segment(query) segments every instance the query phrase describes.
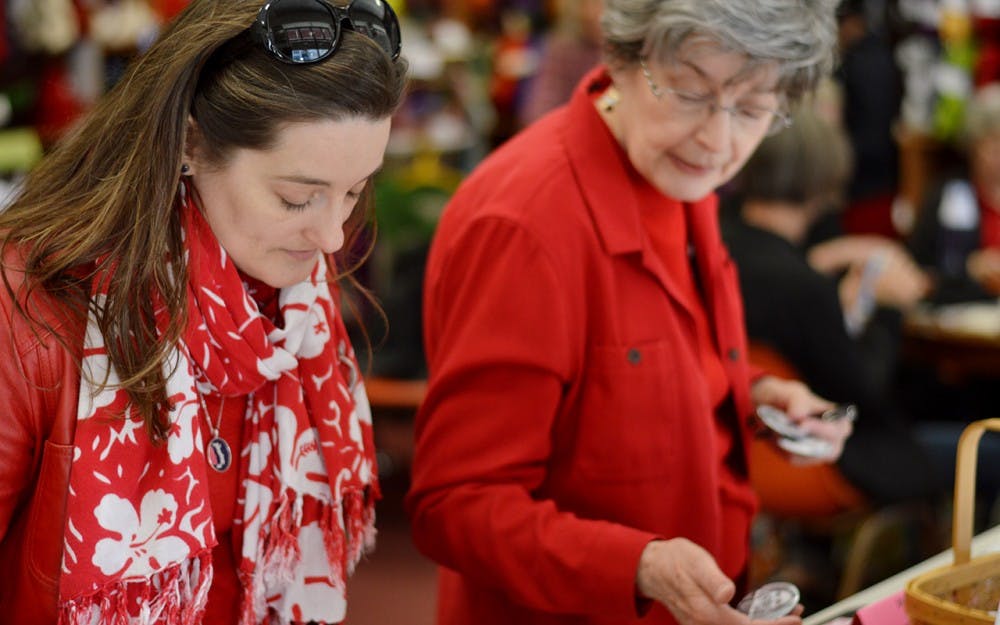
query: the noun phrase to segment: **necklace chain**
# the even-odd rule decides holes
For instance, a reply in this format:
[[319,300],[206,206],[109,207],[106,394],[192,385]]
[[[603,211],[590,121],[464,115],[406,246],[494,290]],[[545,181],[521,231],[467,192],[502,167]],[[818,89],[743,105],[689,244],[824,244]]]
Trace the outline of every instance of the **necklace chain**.
[[201,393],[197,393],[205,415],[205,419],[209,430],[213,437],[220,438],[221,421],[224,412],[225,400],[225,396],[221,396],[220,406],[218,412],[215,422],[213,426],[205,398]]

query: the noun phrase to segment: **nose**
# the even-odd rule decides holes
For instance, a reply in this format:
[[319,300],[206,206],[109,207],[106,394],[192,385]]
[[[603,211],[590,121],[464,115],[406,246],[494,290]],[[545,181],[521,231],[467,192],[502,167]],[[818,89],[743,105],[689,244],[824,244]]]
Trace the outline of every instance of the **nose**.
[[345,242],[344,225],[350,214],[350,208],[345,201],[341,200],[327,208],[316,212],[316,216],[307,229],[305,234],[310,243],[317,246],[324,254],[333,254],[342,248]]
[[709,151],[716,153],[720,153],[724,151],[731,140],[733,129],[732,117],[729,109],[717,103],[707,111],[707,116],[699,126],[696,135],[699,142]]

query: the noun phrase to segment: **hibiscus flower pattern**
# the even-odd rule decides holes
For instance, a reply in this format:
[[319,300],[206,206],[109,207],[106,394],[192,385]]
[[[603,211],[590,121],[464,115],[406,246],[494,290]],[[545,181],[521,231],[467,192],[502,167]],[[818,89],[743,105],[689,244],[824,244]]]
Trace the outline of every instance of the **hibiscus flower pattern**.
[[94,549],[93,563],[107,576],[119,576],[125,578],[150,576],[162,569],[164,563],[170,563],[187,558],[190,550],[186,542],[171,533],[176,531],[178,506],[176,499],[164,490],[158,489],[145,493],[138,510],[130,501],[112,494],[104,495],[94,513],[100,526],[116,536],[99,540]]
[[166,444],[153,444],[123,389],[99,381],[118,381],[92,318],[87,330],[68,501],[60,595],[61,622],[96,624],[127,613],[128,621],[170,625],[189,621],[203,609],[212,577],[211,550],[216,543],[207,486],[203,394],[249,398],[242,437],[235,454],[241,479],[235,527],[242,527],[241,577],[247,594],[242,624],[297,621],[340,622],[346,613],[345,578],[374,539],[374,503],[378,496],[370,413],[355,356],[329,284],[326,263],[319,262],[307,282],[280,290],[278,301],[284,326],[280,328],[258,311],[239,275],[190,198],[182,208],[189,269],[188,314],[184,336],[163,365],[170,408]]
[[[71,596],[118,579],[149,577],[170,565],[207,551],[216,543],[209,504],[198,414],[198,403],[192,367],[176,349],[164,365],[164,370],[173,374],[168,378],[167,393],[173,407],[165,445],[152,445],[142,420],[133,414],[125,419],[82,417],[78,422],[74,440],[75,450],[70,482],[61,587],[63,593]],[[127,411],[128,397],[122,389],[81,389],[79,412],[90,409],[97,415]],[[92,379],[104,379],[100,367],[109,365],[100,345],[86,348],[91,355],[86,362]],[[89,332],[87,340],[94,340],[95,334]]]

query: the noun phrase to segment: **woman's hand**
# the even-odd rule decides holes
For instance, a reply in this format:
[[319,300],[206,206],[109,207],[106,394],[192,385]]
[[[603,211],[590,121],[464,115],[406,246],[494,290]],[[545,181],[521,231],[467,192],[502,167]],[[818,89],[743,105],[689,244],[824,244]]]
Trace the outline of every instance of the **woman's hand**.
[[899,244],[893,243],[886,246],[881,253],[885,255],[885,265],[875,286],[875,293],[876,301],[883,305],[904,310],[912,307],[929,294],[932,284],[930,277],[916,263],[910,254]]
[[[700,546],[684,538],[648,542],[641,555],[637,575],[637,588],[642,596],[663,603],[681,625],[747,625],[766,621],[751,621],[748,616],[732,608],[729,604],[734,598],[735,586],[718,567],[711,555]],[[773,625],[800,625],[800,608],[792,615],[765,622]]]
[[984,288],[992,293],[1000,295],[1000,250],[988,248],[972,252],[967,259],[967,271],[972,278],[981,284]]
[[843,446],[853,429],[851,421],[846,419],[834,421],[824,421],[817,416],[836,405],[819,397],[800,381],[783,379],[768,375],[757,380],[751,388],[754,404],[768,404],[783,410],[794,423],[810,434],[826,441],[832,445],[832,453],[822,458],[817,458],[793,455],[793,461],[797,464],[804,465],[833,462],[838,459],[843,450]]
[[881,236],[869,235],[844,235],[813,245],[808,249],[807,260],[810,266],[818,272],[830,275],[844,271],[854,265],[863,264],[866,259],[886,246],[891,241]]
[[811,247],[808,253],[808,262],[817,271],[828,274],[847,272],[840,284],[840,297],[846,311],[853,307],[866,266],[871,265],[867,271],[872,271],[877,267],[877,274],[872,285],[874,299],[881,305],[905,310],[918,302],[926,296],[932,286],[930,278],[916,263],[905,248],[897,242],[881,237],[866,235],[853,235],[840,237]]

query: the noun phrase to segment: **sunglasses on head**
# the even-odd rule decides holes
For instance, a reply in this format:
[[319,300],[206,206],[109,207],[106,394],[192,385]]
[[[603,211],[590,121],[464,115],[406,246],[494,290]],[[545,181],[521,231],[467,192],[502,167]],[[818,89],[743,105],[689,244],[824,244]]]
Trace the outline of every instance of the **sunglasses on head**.
[[352,0],[344,6],[336,6],[324,0],[271,0],[262,7],[251,29],[251,36],[278,60],[290,64],[309,64],[323,61],[335,53],[342,39],[343,29],[354,31],[373,40],[395,61],[401,52],[401,39],[398,19],[390,5],[384,0]]

